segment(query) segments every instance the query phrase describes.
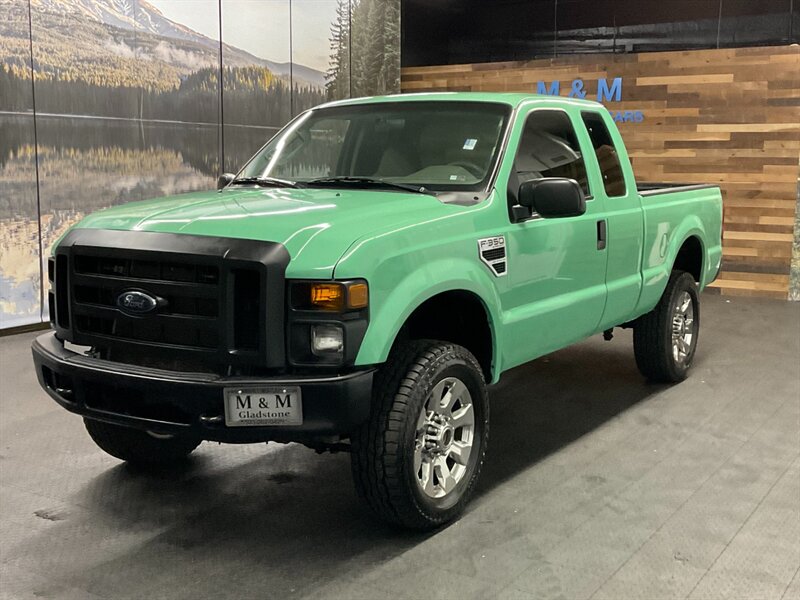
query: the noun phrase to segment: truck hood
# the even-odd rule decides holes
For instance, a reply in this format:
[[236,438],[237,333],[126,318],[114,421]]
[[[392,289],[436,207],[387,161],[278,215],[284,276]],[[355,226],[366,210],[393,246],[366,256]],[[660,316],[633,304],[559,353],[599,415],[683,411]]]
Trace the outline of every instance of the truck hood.
[[132,230],[235,238],[279,242],[285,246],[292,259],[287,271],[287,277],[330,277],[338,260],[355,240],[375,230],[461,211],[464,207],[444,204],[432,196],[394,191],[272,188],[264,189],[234,188],[221,191],[199,192],[126,204],[92,214],[79,223],[78,227],[117,230]]

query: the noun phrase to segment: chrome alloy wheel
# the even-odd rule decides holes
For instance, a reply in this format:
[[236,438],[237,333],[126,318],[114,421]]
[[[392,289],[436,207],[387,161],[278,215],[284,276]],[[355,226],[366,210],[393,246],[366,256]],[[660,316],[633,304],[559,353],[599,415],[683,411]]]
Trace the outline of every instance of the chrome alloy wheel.
[[672,351],[674,360],[679,363],[684,363],[691,351],[694,338],[694,306],[690,295],[687,291],[683,291],[678,298],[673,310],[672,321]]
[[416,440],[414,456],[414,467],[417,483],[424,494],[432,498],[442,498],[452,491],[468,472],[469,458],[472,451],[475,437],[475,416],[470,392],[462,381],[454,377],[447,377],[435,385],[421,410],[416,427]]

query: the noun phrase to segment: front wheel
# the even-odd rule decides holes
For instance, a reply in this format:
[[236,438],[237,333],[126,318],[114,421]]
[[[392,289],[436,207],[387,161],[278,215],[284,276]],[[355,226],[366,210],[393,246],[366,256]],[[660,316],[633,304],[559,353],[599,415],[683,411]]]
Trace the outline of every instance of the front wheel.
[[699,298],[696,284],[691,274],[681,271],[673,271],[663,295],[654,309],[637,320],[634,326],[634,351],[637,365],[642,374],[652,381],[670,383],[678,382],[685,379],[695,353],[699,330]]
[[419,530],[433,529],[454,519],[462,512],[476,484],[484,460],[488,438],[488,398],[481,368],[474,356],[463,347],[446,342],[414,341],[393,352],[389,360],[376,377],[371,417],[352,438],[352,470],[358,494],[377,516],[393,524]]

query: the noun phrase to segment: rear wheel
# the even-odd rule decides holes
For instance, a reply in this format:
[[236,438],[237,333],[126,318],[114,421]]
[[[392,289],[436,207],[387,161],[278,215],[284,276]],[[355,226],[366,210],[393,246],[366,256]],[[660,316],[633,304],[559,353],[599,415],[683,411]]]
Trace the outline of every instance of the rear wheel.
[[200,444],[201,440],[193,436],[179,435],[167,435],[130,428],[85,418],[84,423],[89,435],[98,446],[107,453],[121,460],[134,464],[147,467],[170,466],[182,461]]
[[638,368],[648,379],[658,382],[674,383],[685,379],[692,362],[696,349],[699,330],[699,298],[695,281],[689,273],[675,270],[671,275],[667,286],[657,306],[649,313],[639,318],[634,327],[634,352]]
[[481,368],[474,356],[463,347],[444,342],[414,341],[395,351],[376,378],[372,413],[368,422],[353,436],[352,467],[357,491],[374,514],[391,523],[414,529],[433,529],[456,518],[463,510],[475,487],[485,456],[488,434],[488,401]]

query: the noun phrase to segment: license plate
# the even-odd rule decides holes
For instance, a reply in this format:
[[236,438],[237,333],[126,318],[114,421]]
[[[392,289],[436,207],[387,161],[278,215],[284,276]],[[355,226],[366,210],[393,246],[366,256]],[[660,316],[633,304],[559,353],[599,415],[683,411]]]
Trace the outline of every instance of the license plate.
[[301,390],[299,386],[269,386],[271,387],[224,388],[225,415],[226,425],[231,427],[244,426],[292,426],[301,425],[303,421]]

